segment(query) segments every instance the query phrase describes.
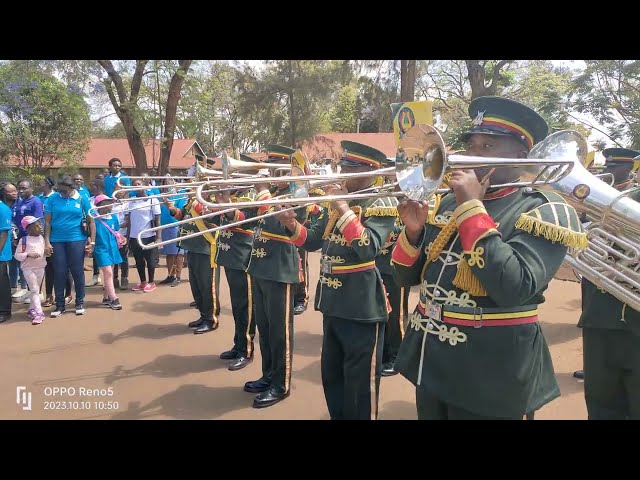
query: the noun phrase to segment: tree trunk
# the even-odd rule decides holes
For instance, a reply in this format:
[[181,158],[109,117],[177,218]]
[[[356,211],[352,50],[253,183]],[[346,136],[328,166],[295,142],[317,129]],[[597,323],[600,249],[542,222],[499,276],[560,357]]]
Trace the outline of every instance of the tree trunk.
[[[290,140],[290,146],[295,149],[296,133],[296,124],[294,104],[294,88],[290,84],[289,99],[289,111],[291,139]],[[293,80],[293,75],[292,60],[289,60],[288,63],[289,82],[291,83]]]
[[416,69],[416,60],[401,60],[401,85],[400,102],[409,102],[414,101],[415,97]]
[[[96,60],[101,65],[108,75],[108,79],[104,81],[108,95],[116,113],[121,121],[125,131],[129,146],[133,156],[137,175],[147,171],[147,167],[146,154],[141,135],[135,126],[135,115],[134,111],[137,106],[137,101],[145,66],[148,60],[136,60],[136,68],[131,83],[131,91],[128,99],[127,93],[120,75],[116,71],[110,60]],[[115,93],[113,88],[115,85]]]
[[498,80],[500,73],[500,69],[513,61],[509,60],[501,60],[495,64],[491,73],[491,81],[489,85],[486,84],[487,74],[485,67],[486,61],[470,60],[465,60],[466,66],[467,66],[468,78],[471,88],[471,100],[483,96],[493,96],[497,94]]
[[191,64],[193,60],[179,60],[179,67],[174,74],[170,83],[165,111],[164,133],[161,144],[159,167],[159,175],[163,175],[168,171],[170,157],[174,139],[178,103],[181,97],[181,89]]

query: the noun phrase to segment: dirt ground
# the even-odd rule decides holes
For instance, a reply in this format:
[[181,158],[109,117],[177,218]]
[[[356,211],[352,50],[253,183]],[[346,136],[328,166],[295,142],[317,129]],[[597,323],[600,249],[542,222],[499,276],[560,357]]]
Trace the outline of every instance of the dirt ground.
[[[0,382],[0,419],[329,419],[321,385],[320,356],[322,341],[321,315],[310,308],[302,315],[295,317],[292,393],[290,397],[272,407],[258,410],[251,407],[254,394],[245,393],[242,388],[246,381],[257,379],[261,376],[259,354],[256,337],[256,360],[246,368],[235,372],[227,371],[227,362],[219,359],[218,355],[232,346],[233,323],[227,283],[222,274],[220,327],[214,332],[196,336],[185,325],[198,316],[188,305],[192,299],[187,281],[174,288],[161,286],[151,293],[122,292],[121,299],[124,309],[118,313],[101,306],[101,287],[88,287],[85,317],[68,313],[57,319],[47,318],[41,326],[32,326],[26,316],[26,306],[15,304],[12,320],[0,325],[3,340],[0,346],[0,363],[6,366]],[[580,331],[576,326],[580,311],[580,287],[576,282],[553,280],[546,294],[546,303],[541,306],[542,325],[551,350],[562,396],[537,412],[536,419],[587,419],[582,384],[571,376],[583,364]],[[402,376],[382,378],[379,418],[383,420],[416,419],[414,389]],[[318,275],[318,255],[310,255],[311,305]],[[410,310],[416,305],[418,290],[416,286],[411,293]],[[156,275],[159,281],[167,274],[162,266]],[[132,279],[138,275],[132,269]],[[27,410],[30,395],[31,410]]]

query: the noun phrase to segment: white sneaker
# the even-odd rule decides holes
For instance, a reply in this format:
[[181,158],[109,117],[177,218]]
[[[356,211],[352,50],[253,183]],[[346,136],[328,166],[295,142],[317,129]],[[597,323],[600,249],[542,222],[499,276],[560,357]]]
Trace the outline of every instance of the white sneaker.
[[99,275],[95,275],[91,278],[93,279],[85,285],[88,286],[88,287],[102,285],[101,279],[100,279]]
[[[29,296],[25,296],[24,300],[21,302],[24,304],[30,304],[31,300],[31,295],[27,295]],[[44,296],[45,295],[41,293],[39,295],[41,303],[43,303],[45,299]]]
[[16,291],[12,294],[12,298],[15,299],[21,297],[27,293],[28,291],[27,289],[23,289],[19,287],[18,287]]
[[31,298],[31,292],[27,290],[26,289],[24,294],[18,297],[13,296],[15,297],[13,299],[15,303],[29,303],[29,302]]
[[83,305],[79,305],[81,306],[76,306],[75,310],[75,314],[78,315],[83,315],[85,314],[85,310]]

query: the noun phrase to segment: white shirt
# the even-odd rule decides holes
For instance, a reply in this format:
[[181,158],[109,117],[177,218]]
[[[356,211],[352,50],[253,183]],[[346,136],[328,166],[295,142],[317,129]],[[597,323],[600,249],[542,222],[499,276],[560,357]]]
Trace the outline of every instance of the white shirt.
[[[138,234],[143,230],[155,227],[154,221],[154,217],[161,214],[160,204],[157,198],[142,198],[131,202],[130,211],[130,238],[137,238]],[[141,238],[148,238],[156,235],[156,233],[154,232],[144,234]],[[144,204],[148,208],[142,208]]]
[[[114,203],[112,209],[112,213],[117,215],[119,224],[122,225],[124,224],[126,215],[128,210],[127,204],[121,203]],[[127,227],[120,227],[119,233],[126,237],[128,237]]]
[[[15,259],[21,262],[21,269],[26,270],[43,269],[46,267],[45,246],[45,241],[43,236],[34,236],[28,235],[20,240],[17,245],[15,255],[14,254]],[[26,256],[32,253],[36,253],[41,256],[37,258],[31,258]],[[25,248],[23,252],[23,244]]]

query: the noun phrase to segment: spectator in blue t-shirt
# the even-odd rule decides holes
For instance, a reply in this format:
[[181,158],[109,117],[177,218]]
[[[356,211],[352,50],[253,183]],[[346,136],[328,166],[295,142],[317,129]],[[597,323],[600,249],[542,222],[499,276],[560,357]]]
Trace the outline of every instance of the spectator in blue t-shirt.
[[[19,262],[13,257],[17,244],[18,228],[12,221],[12,229],[10,234],[10,238],[12,251],[12,257],[9,263],[9,274],[11,287],[14,291],[12,298],[18,301],[24,300],[25,295],[28,294],[27,285],[26,281],[19,266]],[[16,187],[13,183],[8,182],[3,185],[3,202],[10,210],[13,219],[14,207],[18,199],[18,191]]]
[[18,240],[27,235],[27,231],[22,227],[22,219],[26,216],[31,216],[42,220],[44,215],[43,212],[43,204],[41,200],[33,195],[33,189],[30,181],[26,180],[19,181],[18,188],[19,197],[14,205],[13,210],[13,221],[18,230]]
[[[75,185],[70,176],[64,176],[58,183],[58,191],[49,197],[45,210],[45,251],[53,256],[55,296],[56,309],[51,313],[51,317],[57,317],[65,312],[65,301],[64,292],[67,267],[71,272],[75,285],[76,298],[75,311],[77,316],[85,313],[84,305],[85,289],[84,266],[84,257],[85,251],[90,254],[95,244],[95,225],[90,215],[91,206],[88,199],[75,190]],[[87,244],[87,235],[83,230],[83,223],[89,232],[89,244]]]
[[76,190],[82,195],[86,196],[88,199],[91,195],[85,184],[83,176],[81,174],[77,174],[73,176],[73,182],[74,180]]
[[9,275],[9,263],[12,258],[12,214],[11,210],[5,203],[5,184],[0,189],[0,323],[10,320],[12,311],[11,298],[11,285]]
[[109,174],[104,177],[104,188],[105,194],[111,197],[113,196],[114,189],[117,181],[121,178],[121,183],[125,185],[131,185],[130,180],[125,174],[121,172],[122,166],[121,161],[117,158],[113,158],[109,160]]
[[[54,273],[52,257],[48,256],[45,271],[45,299],[41,307],[49,307],[53,305],[54,301],[53,295],[54,281]],[[41,201],[43,205],[43,212],[46,208],[46,205],[50,197],[55,191],[55,182],[52,177],[48,176],[41,181],[40,188],[42,193],[37,196]],[[70,272],[67,269],[65,291],[65,303],[66,305],[70,304],[72,300],[71,293],[72,288]]]

